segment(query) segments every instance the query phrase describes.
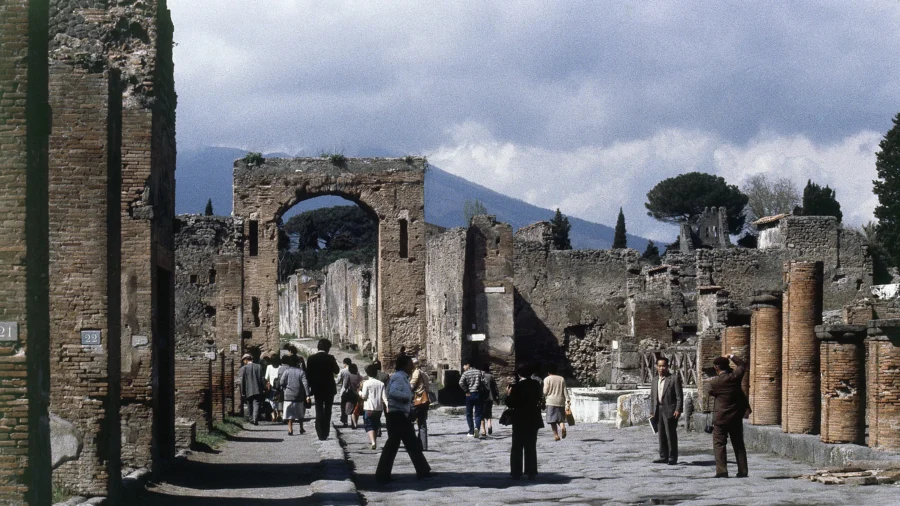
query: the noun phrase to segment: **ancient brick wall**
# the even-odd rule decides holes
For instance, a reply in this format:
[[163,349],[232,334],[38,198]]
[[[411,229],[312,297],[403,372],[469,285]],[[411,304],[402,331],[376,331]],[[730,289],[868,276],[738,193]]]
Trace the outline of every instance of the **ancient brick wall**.
[[865,354],[864,339],[866,335],[866,327],[862,325],[825,325],[816,328],[816,334],[820,341],[821,379],[821,441],[828,443],[844,443],[865,444],[865,414],[864,389],[865,383],[864,366]]
[[197,423],[197,430],[205,432],[211,429],[213,421],[212,406],[212,361],[202,358],[178,358],[175,362],[176,388],[175,393],[177,417]]
[[326,266],[324,282],[320,291],[322,295],[324,307],[323,319],[324,331],[322,336],[344,346],[349,345],[368,355],[374,355],[377,336],[376,327],[376,302],[377,296],[375,288],[374,270],[373,266],[361,266],[352,264],[345,258]]
[[466,246],[466,228],[454,228],[445,231],[430,233],[427,238],[426,283],[426,320],[428,340],[426,350],[429,364],[436,369],[448,369],[461,370],[461,354],[464,331],[463,315],[465,298],[464,288]]
[[514,337],[514,278],[513,263],[514,251],[512,227],[508,224],[498,222],[494,216],[480,215],[473,218],[466,236],[466,259],[464,285],[466,304],[463,326],[465,335],[484,336],[482,341],[463,339],[461,352],[464,358],[472,358],[483,368],[488,367],[501,384],[514,375],[516,363]]
[[815,333],[815,326],[822,323],[822,262],[788,262],[785,268],[789,271],[788,300],[789,323],[783,342],[783,357],[787,360],[783,365],[783,393],[782,428],[785,432],[792,433],[819,434],[821,398],[820,393],[819,345]]
[[752,411],[750,421],[756,425],[777,425],[781,423],[782,352],[782,322],[780,293],[760,294],[752,298],[751,334],[750,343],[751,347],[749,377],[750,375],[750,400]]
[[[51,362],[54,366],[51,374],[50,411],[75,426],[82,436],[83,447],[78,457],[59,466],[54,473],[54,481],[83,495],[107,495],[115,497],[120,479],[120,450],[121,446],[119,409],[120,381],[120,280],[118,271],[120,250],[120,156],[121,94],[116,71],[108,69],[100,60],[99,69],[57,60],[50,65],[50,100],[54,121],[50,142],[50,210]],[[100,331],[100,344],[83,344],[81,331]]]
[[284,213],[298,202],[324,194],[338,195],[355,202],[379,219],[379,238],[377,284],[377,354],[382,361],[395,356],[402,345],[415,354],[425,347],[425,270],[424,159],[348,159],[336,165],[326,158],[298,158],[294,159],[268,159],[258,165],[236,160],[234,171],[234,215],[245,219],[244,233],[249,243],[244,265],[246,284],[244,288],[244,331],[249,339],[244,344],[271,348],[278,345],[278,311],[277,288],[278,223]]
[[869,430],[868,446],[894,451],[900,450],[900,320],[893,319],[889,320],[875,320],[869,323],[866,344],[866,392],[867,398],[866,407]]
[[50,450],[47,405],[49,382],[48,244],[47,231],[47,147],[49,131],[47,56],[47,32],[48,12],[46,3],[24,0],[0,0],[0,163],[0,240],[5,245],[0,255],[0,281],[4,287],[0,300],[0,321],[16,324],[16,332],[6,325],[0,343],[0,502],[7,504],[49,504],[51,500]]
[[[612,365],[611,346],[612,340],[626,340],[628,335],[626,315],[626,296],[628,284],[640,282],[639,252],[632,250],[578,250],[552,251],[544,244],[531,241],[515,240],[514,261],[516,354],[517,360],[541,363],[554,360],[572,370],[596,370],[591,382],[609,382]],[[582,339],[592,339],[590,357],[578,352],[569,357],[569,350],[576,351],[584,347],[584,343],[570,344]]]
[[672,343],[673,330],[670,326],[671,321],[671,308],[669,299],[641,293],[628,296],[626,309],[629,329],[629,335],[634,337],[637,342],[650,339],[663,345]]

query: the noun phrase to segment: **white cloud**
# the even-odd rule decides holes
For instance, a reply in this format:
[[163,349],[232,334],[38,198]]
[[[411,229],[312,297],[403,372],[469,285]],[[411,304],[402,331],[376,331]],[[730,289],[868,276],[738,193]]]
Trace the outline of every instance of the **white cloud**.
[[620,206],[624,209],[629,232],[663,242],[672,242],[676,230],[647,216],[643,206],[646,193],[660,180],[686,172],[699,171],[716,174],[739,186],[752,174],[765,173],[777,177],[790,177],[801,189],[809,178],[817,183],[835,188],[847,224],[858,225],[871,219],[877,200],[871,192],[871,181],[875,178],[874,160],[881,134],[866,130],[829,144],[817,144],[800,135],[787,137],[763,134],[742,145],[727,142],[708,132],[673,129],[662,130],[647,138],[607,145],[589,145],[570,150],[557,150],[498,141],[484,125],[468,122],[452,128],[449,134],[456,142],[433,149],[428,155],[430,162],[447,171],[482,185],[542,207],[559,208],[566,214],[601,223],[613,223]]

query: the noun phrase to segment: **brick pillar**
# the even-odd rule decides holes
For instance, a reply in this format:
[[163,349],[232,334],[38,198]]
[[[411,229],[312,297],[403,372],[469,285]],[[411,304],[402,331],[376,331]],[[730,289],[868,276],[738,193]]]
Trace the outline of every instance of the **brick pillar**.
[[816,335],[820,341],[821,367],[821,395],[822,401],[821,424],[821,441],[828,443],[844,443],[865,444],[864,392],[864,340],[866,333],[866,327],[861,325],[824,325],[816,327]]
[[235,393],[234,383],[235,371],[234,365],[235,361],[233,357],[229,356],[223,361],[225,363],[224,382],[225,408],[225,413],[231,415],[235,415],[235,407],[234,403]]
[[781,423],[782,346],[782,320],[780,291],[767,294],[759,294],[751,298],[751,305],[750,401],[752,410],[750,421],[756,425],[777,425]]
[[820,394],[819,345],[815,333],[815,326],[822,322],[823,272],[823,262],[791,262],[789,268],[790,283],[788,287],[789,299],[789,330],[788,337],[784,345],[787,363],[783,365],[783,395],[786,399],[782,420],[782,428],[784,432],[806,434],[819,434],[821,398]]
[[870,321],[868,330],[866,371],[867,415],[869,430],[868,446],[893,451],[900,451],[900,319]]
[[[751,343],[751,328],[747,325],[741,326],[732,326],[726,327],[723,333],[722,344],[722,355],[734,354],[744,360],[747,364],[752,364],[750,355]],[[749,370],[745,374],[742,381],[742,388],[745,395],[749,396],[750,380],[751,374]]]
[[120,329],[121,325],[120,282],[120,198],[121,175],[120,130],[122,96],[117,71],[85,67],[65,61],[54,61],[50,66],[50,103],[53,113],[53,130],[50,138],[49,161],[50,189],[50,288],[51,370],[50,411],[82,441],[80,452],[54,470],[54,482],[84,496],[107,496],[115,504],[121,479],[120,394]]
[[787,397],[784,393],[788,383],[785,369],[788,362],[788,358],[790,330],[790,291],[786,288],[790,286],[790,263],[786,262],[783,266],[783,285],[785,289],[782,296],[782,340],[781,367],[781,407],[780,411],[781,415],[779,423],[783,423],[787,407]]
[[712,402],[706,390],[706,377],[702,369],[712,367],[712,361],[717,357],[721,355],[721,341],[719,337],[719,329],[711,328],[698,336],[697,377],[697,383],[699,406],[699,412],[709,412],[712,408]]
[[49,124],[47,58],[48,9],[46,2],[23,0],[0,0],[0,150],[0,252],[0,364],[0,504],[51,504],[51,456],[47,401],[49,390],[48,231],[47,164]]

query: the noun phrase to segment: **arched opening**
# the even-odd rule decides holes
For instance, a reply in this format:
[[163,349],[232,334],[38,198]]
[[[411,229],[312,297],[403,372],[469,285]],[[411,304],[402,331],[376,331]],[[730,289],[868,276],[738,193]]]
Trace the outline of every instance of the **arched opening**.
[[277,284],[279,315],[279,333],[282,340],[327,338],[341,347],[358,350],[367,355],[374,355],[377,350],[377,287],[378,217],[371,208],[339,194],[304,197],[299,196],[296,203],[288,203],[276,219],[278,230],[278,267]]

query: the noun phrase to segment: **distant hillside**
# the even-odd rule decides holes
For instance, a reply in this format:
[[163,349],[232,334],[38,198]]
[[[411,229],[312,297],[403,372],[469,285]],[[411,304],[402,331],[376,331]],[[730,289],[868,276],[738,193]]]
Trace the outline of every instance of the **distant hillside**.
[[[538,221],[551,219],[555,211],[541,208],[504,195],[429,165],[425,185],[426,221],[444,227],[464,226],[463,204],[469,199],[477,199],[483,203],[489,214],[495,214],[499,220],[509,223],[516,229]],[[228,216],[232,210],[232,170],[234,160],[245,155],[247,151],[231,148],[204,147],[196,150],[179,150],[176,176],[176,213],[202,213],[208,199],[212,198],[215,214]],[[602,249],[611,247],[614,231],[612,227],[569,217],[572,227],[570,235],[573,246],[578,249]],[[338,197],[322,197],[299,204],[291,210],[290,215],[307,210],[338,205],[347,205],[347,201]],[[628,235],[629,246],[640,251],[644,250],[647,240],[641,237]],[[276,156],[286,156],[280,153]]]

